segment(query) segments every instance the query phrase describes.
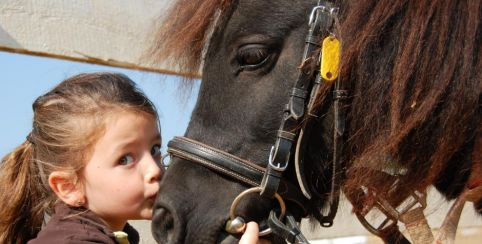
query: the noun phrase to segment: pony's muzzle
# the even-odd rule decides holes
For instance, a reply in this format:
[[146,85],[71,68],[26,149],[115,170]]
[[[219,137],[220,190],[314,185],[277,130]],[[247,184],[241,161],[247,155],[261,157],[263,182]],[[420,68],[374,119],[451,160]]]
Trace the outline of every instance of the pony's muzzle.
[[181,220],[176,214],[167,207],[161,206],[157,206],[154,210],[152,221],[152,232],[155,238],[158,243],[168,244],[173,243],[179,243],[181,238],[182,230],[183,229],[179,227],[182,225]]

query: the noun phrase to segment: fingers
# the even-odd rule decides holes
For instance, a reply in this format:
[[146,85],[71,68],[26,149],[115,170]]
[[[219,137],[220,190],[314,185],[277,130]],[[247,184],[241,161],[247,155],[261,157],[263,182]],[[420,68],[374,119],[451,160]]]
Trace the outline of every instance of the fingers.
[[242,236],[239,242],[239,244],[256,244],[258,243],[258,239],[259,231],[258,224],[255,222],[249,222],[246,227],[245,233]]

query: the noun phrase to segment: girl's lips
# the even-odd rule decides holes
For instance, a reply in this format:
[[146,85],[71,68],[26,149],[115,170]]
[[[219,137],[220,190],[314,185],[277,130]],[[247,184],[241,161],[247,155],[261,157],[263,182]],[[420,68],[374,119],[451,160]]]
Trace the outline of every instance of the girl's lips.
[[148,200],[156,201],[154,200],[157,198],[157,194],[155,194],[150,197],[148,197]]

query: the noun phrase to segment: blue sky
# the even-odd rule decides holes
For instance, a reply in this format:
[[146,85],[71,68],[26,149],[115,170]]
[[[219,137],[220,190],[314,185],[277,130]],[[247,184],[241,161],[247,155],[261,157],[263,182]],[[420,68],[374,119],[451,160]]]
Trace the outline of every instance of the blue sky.
[[162,151],[165,152],[168,140],[176,135],[183,135],[188,123],[197,96],[198,86],[197,84],[187,99],[179,93],[177,86],[180,81],[179,77],[147,72],[137,71],[83,63],[40,57],[2,52],[0,52],[0,79],[2,86],[0,98],[0,157],[2,157],[24,141],[26,136],[32,128],[32,103],[39,96],[46,92],[67,77],[83,72],[106,71],[122,72],[135,81],[154,103],[159,111],[162,131]]

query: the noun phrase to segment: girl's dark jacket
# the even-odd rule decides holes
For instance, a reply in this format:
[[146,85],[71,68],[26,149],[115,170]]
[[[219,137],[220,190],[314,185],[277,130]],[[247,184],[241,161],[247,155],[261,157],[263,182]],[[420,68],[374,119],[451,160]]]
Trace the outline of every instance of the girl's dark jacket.
[[[117,244],[113,231],[108,228],[104,221],[94,214],[94,213],[83,208],[77,208],[71,207],[65,204],[58,204],[55,209],[55,213],[48,222],[46,226],[44,226],[35,239],[30,240],[27,244],[50,244],[54,243],[59,244],[83,244],[94,243]],[[139,234],[131,225],[127,224],[122,231],[128,234],[129,244],[135,244],[139,243]]]

